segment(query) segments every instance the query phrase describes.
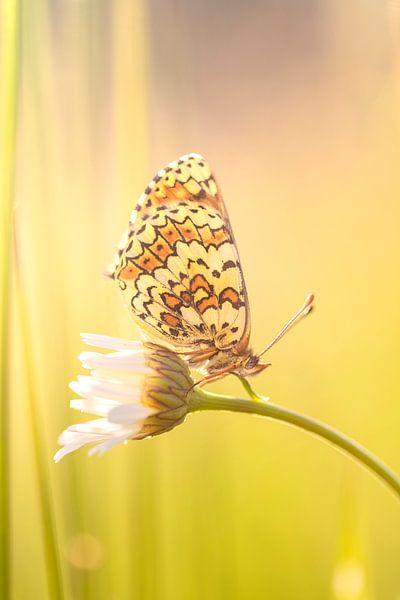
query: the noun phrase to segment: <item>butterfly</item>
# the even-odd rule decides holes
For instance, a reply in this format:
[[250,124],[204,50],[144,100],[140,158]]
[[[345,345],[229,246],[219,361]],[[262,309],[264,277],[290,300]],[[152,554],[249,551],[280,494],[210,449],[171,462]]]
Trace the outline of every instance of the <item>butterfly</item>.
[[131,215],[128,228],[120,244],[118,254],[109,275],[116,281],[135,320],[149,339],[165,345],[185,357],[191,366],[206,375],[202,382],[232,373],[246,377],[260,372],[270,365],[260,361],[262,355],[274,345],[291,326],[311,310],[313,296],[309,295],[298,311],[266,348],[260,354],[254,354],[249,346],[250,330],[250,312],[244,277],[230,221],[220,190],[208,164],[200,154],[190,153],[172,162],[160,170],[144,191]]

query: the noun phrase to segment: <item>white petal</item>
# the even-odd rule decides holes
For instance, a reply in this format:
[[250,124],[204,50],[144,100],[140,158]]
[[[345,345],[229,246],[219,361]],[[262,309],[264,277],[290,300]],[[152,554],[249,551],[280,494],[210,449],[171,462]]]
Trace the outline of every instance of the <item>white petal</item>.
[[[55,462],[59,462],[64,456],[78,449],[84,445],[91,443],[98,442],[108,438],[108,436],[102,436],[102,437],[90,435],[79,434],[79,436],[75,437],[75,441],[67,442],[64,447],[58,450],[54,457]],[[60,439],[62,438],[63,434],[61,434]]]
[[79,410],[86,413],[91,413],[100,416],[107,416],[108,412],[113,408],[119,405],[118,401],[106,399],[94,399],[75,399],[70,401],[70,407],[74,409]]
[[76,393],[84,397],[88,398],[105,399],[125,401],[132,401],[139,400],[141,393],[141,385],[135,386],[119,383],[105,382],[90,376],[79,376],[77,381],[70,383],[70,388]]
[[91,370],[91,375],[95,377],[100,380],[112,382],[116,381],[125,382],[132,382],[136,387],[138,384],[137,382],[142,380],[146,376],[150,375],[154,375],[154,371],[153,371],[146,367],[142,367],[144,368],[132,370],[110,369],[103,368],[95,369]]
[[142,392],[143,379],[135,378],[135,385],[134,385],[120,381],[102,379],[95,377],[86,377],[83,375],[78,375],[78,384],[85,390],[94,392],[94,394],[106,398],[111,397],[116,400],[119,399],[129,401],[139,400]]
[[121,404],[116,407],[111,409],[107,416],[108,420],[112,423],[125,424],[138,422],[139,420],[141,421],[150,415],[154,414],[155,410],[147,406],[140,404],[132,403],[127,404]]
[[137,350],[143,347],[141,342],[117,338],[104,335],[89,333],[81,333],[81,337],[84,342],[89,345],[95,346],[101,348],[108,348],[118,350],[130,349],[131,350]]
[[[107,419],[103,418],[101,419],[97,419],[83,423],[78,423],[70,426],[61,434],[60,443],[66,443],[64,440],[68,442],[78,433],[83,433],[98,436],[109,435],[113,435],[121,431],[121,425],[110,422]],[[72,436],[68,438],[67,436]]]
[[99,370],[107,372],[107,370],[111,372],[110,378],[112,378],[112,373],[119,372],[123,377],[125,374],[142,375],[154,374],[154,370],[148,366],[144,364],[136,363],[136,364],[131,361],[126,361],[124,362],[103,364],[101,365],[97,365],[91,369],[95,371]]
[[71,430],[71,426],[65,430],[59,435],[58,440],[59,445],[65,445],[78,442],[85,437],[89,438],[94,441],[98,440],[98,435],[87,431],[81,431]]
[[108,440],[103,443],[97,445],[90,449],[88,453],[91,456],[97,454],[101,456],[106,452],[117,445],[120,444],[133,437],[137,431],[136,429],[132,429],[123,436],[114,436]]
[[133,369],[146,366],[146,359],[143,352],[128,350],[105,354],[93,352],[84,352],[79,355],[79,358],[86,368],[94,368],[98,367],[114,369]]

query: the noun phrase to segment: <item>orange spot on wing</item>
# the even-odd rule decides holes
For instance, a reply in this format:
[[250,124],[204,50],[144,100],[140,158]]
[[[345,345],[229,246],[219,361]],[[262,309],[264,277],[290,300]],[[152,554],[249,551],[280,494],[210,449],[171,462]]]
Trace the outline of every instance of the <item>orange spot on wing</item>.
[[230,239],[225,229],[223,228],[220,229],[213,232],[213,236],[214,242],[217,247],[219,246]]
[[166,323],[168,325],[172,327],[176,327],[181,324],[181,322],[179,318],[178,318],[174,315],[170,313],[162,313],[161,316],[162,321]]
[[217,299],[215,295],[211,295],[213,296],[206,297],[196,303],[196,305],[200,313],[202,314],[209,308],[218,308],[218,303]]
[[157,257],[164,261],[174,252],[169,245],[164,239],[164,238],[159,235],[154,242],[149,248]]
[[195,239],[199,240],[200,238],[197,232],[197,229],[189,218],[188,218],[181,224],[177,223],[176,226],[179,230],[183,238],[187,241],[189,241]]
[[231,303],[234,308],[239,308],[243,303],[237,291],[230,287],[226,288],[220,293],[219,298],[219,302],[220,306],[223,302],[227,301]]
[[142,270],[137,267],[133,262],[129,261],[127,265],[118,273],[117,277],[118,279],[131,280],[136,280],[138,277],[142,272]]
[[208,248],[208,246],[213,245],[217,247],[217,248],[223,243],[230,240],[229,236],[224,228],[222,228],[215,230],[211,230],[209,226],[206,225],[200,228],[199,227],[199,232],[205,247]]
[[141,256],[134,259],[135,263],[140,267],[150,273],[154,271],[158,267],[162,266],[162,263],[151,253],[149,249],[146,248]]
[[188,200],[190,199],[190,195],[184,187],[180,182],[176,181],[174,187],[166,190],[166,194],[169,199],[174,200],[178,199],[179,200],[183,200],[187,199]]
[[185,291],[184,290],[181,294],[181,296],[183,300],[186,304],[189,304],[191,300],[191,297],[189,293]]
[[190,290],[193,294],[199,289],[203,289],[207,292],[211,294],[212,290],[210,285],[202,274],[198,274],[191,280],[190,285]]
[[179,240],[182,240],[182,237],[177,229],[170,219],[167,219],[167,222],[165,226],[159,228],[160,233],[168,243],[172,246]]
[[207,225],[204,226],[199,228],[199,232],[204,245],[207,248],[212,242],[212,233],[210,227]]
[[169,308],[173,310],[174,310],[181,307],[183,303],[182,300],[172,294],[166,293],[162,293],[161,297],[165,305]]

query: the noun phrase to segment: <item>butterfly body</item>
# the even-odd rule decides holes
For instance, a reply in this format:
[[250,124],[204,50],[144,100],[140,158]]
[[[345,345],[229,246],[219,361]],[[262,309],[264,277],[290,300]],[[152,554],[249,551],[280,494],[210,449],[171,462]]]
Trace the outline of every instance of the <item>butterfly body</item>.
[[132,213],[127,231],[124,236],[110,276],[117,281],[130,311],[146,337],[170,347],[187,358],[190,364],[208,376],[216,376],[234,372],[246,376],[260,371],[266,367],[249,348],[250,324],[250,311],[243,274],[236,245],[226,209],[216,181],[202,155],[191,153],[173,162],[159,172],[145,190]]
[[188,356],[188,363],[193,366],[206,375],[216,375],[219,373],[235,373],[244,377],[258,373],[266,368],[270,364],[260,363],[257,355],[248,348],[239,355],[232,350],[214,350],[212,354],[206,355],[200,355],[196,353]]

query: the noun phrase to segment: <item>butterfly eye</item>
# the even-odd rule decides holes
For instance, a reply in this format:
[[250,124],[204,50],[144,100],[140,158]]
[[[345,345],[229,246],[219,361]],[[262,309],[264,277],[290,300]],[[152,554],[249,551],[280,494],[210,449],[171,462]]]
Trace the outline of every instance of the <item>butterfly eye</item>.
[[247,361],[246,360],[245,367],[247,369],[251,369],[255,367],[253,366],[256,366],[258,362],[258,357],[256,356],[250,356]]

